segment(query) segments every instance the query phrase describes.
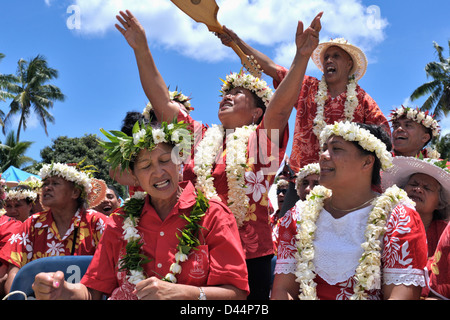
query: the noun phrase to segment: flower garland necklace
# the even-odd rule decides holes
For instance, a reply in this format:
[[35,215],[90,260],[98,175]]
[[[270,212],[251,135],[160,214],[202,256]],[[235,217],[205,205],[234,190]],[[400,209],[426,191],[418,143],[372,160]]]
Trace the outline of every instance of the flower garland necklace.
[[[316,116],[313,121],[313,131],[317,137],[320,136],[320,133],[327,124],[324,119],[324,111],[325,103],[328,98],[328,86],[323,75],[320,82],[319,81],[318,91],[315,97],[315,101],[317,105],[317,109]],[[358,105],[358,101],[356,89],[357,85],[354,75],[349,79],[349,83],[347,84],[346,101],[344,107],[344,113],[345,119],[351,122],[353,121],[354,112]]]
[[[244,185],[245,170],[247,167],[247,147],[250,135],[256,130],[257,125],[250,125],[241,127],[235,129],[233,133],[227,134],[226,141],[227,150],[226,161],[226,168],[228,188],[228,206],[233,213],[239,228],[243,225],[246,213],[249,207],[249,199],[245,192]],[[212,125],[206,132],[202,140],[197,147],[194,158],[195,162],[194,171],[197,177],[196,188],[203,191],[208,199],[217,195],[212,174],[212,166],[215,161],[219,151],[221,149],[224,135],[224,129],[222,125]]]
[[[126,247],[126,254],[119,260],[119,271],[127,271],[126,277],[129,282],[135,285],[146,278],[144,272],[143,265],[150,261],[141,251],[143,244],[141,237],[137,229],[147,193],[145,192],[136,192],[133,196],[125,201],[122,216],[125,218],[122,226],[123,230],[124,240],[127,242]],[[198,231],[203,227],[199,224],[209,206],[208,201],[203,194],[199,191],[196,197],[196,201],[189,216],[183,215],[179,216],[188,222],[183,230],[181,230],[180,235],[176,234],[179,242],[175,256],[175,261],[170,267],[170,272],[161,279],[173,283],[177,282],[176,274],[181,273],[182,268],[180,262],[188,261],[188,255],[192,249],[195,249],[200,243],[197,237]]]
[[[361,244],[364,251],[359,261],[360,263],[356,269],[353,278],[356,282],[354,286],[354,293],[350,299],[355,300],[367,299],[367,290],[381,289],[381,241],[378,239],[384,234],[387,219],[392,210],[401,202],[408,202],[412,204],[405,191],[394,185],[386,190],[384,193],[372,201],[373,208],[370,213],[367,222],[367,226],[364,234],[366,241]],[[315,268],[313,263],[314,255],[314,246],[313,242],[315,235],[316,227],[316,222],[326,199],[331,197],[331,190],[321,186],[316,186],[311,192],[307,199],[307,204],[298,223],[300,226],[296,235],[297,242],[296,243],[297,248],[296,257],[297,261],[296,276],[296,280],[300,285],[300,291],[299,298],[302,300],[317,300],[316,284],[314,281],[315,275]]]

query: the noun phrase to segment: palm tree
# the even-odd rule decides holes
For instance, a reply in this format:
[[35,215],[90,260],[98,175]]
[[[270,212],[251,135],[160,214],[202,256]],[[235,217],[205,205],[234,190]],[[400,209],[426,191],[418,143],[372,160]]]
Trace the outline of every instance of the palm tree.
[[[434,112],[436,119],[440,119],[444,114],[446,117],[450,109],[450,58],[444,58],[443,53],[443,48],[435,42],[433,42],[434,47],[438,55],[439,61],[430,62],[426,65],[425,69],[427,77],[431,77],[432,81],[423,84],[413,91],[410,98],[412,101],[428,94],[428,97],[421,108],[423,111],[430,110],[434,107]],[[450,52],[450,39],[448,44]]]
[[10,131],[7,136],[6,140],[4,144],[0,144],[0,172],[2,172],[12,165],[18,168],[22,167],[26,164],[35,162],[33,159],[24,155],[27,151],[33,142],[29,141],[18,142],[15,138],[14,131]]
[[59,88],[52,84],[45,84],[51,80],[57,78],[58,74],[57,70],[49,67],[44,57],[39,55],[29,61],[22,59],[18,60],[18,66],[15,78],[15,83],[9,86],[9,93],[14,96],[10,106],[10,110],[4,119],[5,125],[2,132],[5,133],[5,126],[10,117],[15,114],[20,114],[20,118],[18,127],[16,140],[19,141],[21,129],[26,130],[27,122],[32,110],[37,115],[47,135],[47,122],[54,123],[54,117],[49,113],[48,109],[52,108],[54,101],[64,101],[64,96]]
[[[8,92],[8,90],[10,83],[14,82],[15,78],[14,75],[8,74],[9,75],[0,74],[0,101],[5,101],[9,98],[13,98],[13,95]],[[2,117],[3,118],[5,114],[1,109],[0,112],[0,124],[3,128],[4,124]],[[0,53],[0,61],[6,56],[2,53]],[[6,91],[2,90],[6,88]]]

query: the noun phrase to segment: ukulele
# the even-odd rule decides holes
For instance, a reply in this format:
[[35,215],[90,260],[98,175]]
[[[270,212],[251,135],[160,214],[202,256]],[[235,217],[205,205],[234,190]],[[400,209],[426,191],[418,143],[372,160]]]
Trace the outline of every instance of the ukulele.
[[[215,0],[171,0],[176,6],[197,22],[204,23],[207,27],[209,31],[219,33],[224,33],[223,28],[217,19],[217,16],[219,8]],[[261,78],[261,71],[256,60],[245,54],[242,50],[233,40],[230,44],[231,47],[241,60],[241,63],[249,73],[256,77]]]

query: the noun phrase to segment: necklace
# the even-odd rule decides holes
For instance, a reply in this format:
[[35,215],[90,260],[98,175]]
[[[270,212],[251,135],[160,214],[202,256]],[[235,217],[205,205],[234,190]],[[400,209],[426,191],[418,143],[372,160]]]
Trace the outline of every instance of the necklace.
[[[325,122],[324,115],[325,103],[328,98],[328,86],[323,75],[322,78],[318,85],[318,89],[317,93],[315,97],[315,101],[317,106],[316,116],[313,121],[313,131],[318,138],[322,130],[328,124]],[[352,122],[355,109],[356,109],[359,103],[356,90],[357,84],[353,75],[349,80],[347,87],[346,98],[344,109],[345,120]]]
[[[349,299],[356,300],[368,299],[367,291],[381,288],[381,262],[380,253],[382,249],[379,238],[384,234],[389,215],[398,204],[407,202],[412,203],[405,191],[394,185],[386,190],[383,194],[375,198],[372,203],[374,206],[369,215],[365,232],[365,242],[361,244],[364,250],[354,274],[353,278],[355,283],[353,287],[354,294]],[[296,280],[300,285],[300,291],[299,298],[302,300],[317,300],[316,284],[314,280],[316,275],[313,261],[315,254],[314,242],[316,229],[317,229],[316,222],[323,207],[325,200],[331,197],[331,190],[319,185],[312,190],[308,196],[299,222],[298,223],[299,227],[296,236],[297,258]]]
[[[226,171],[228,187],[228,206],[232,212],[236,220],[238,227],[242,226],[249,207],[249,199],[245,192],[245,171],[247,167],[247,148],[250,135],[256,130],[257,125],[250,125],[237,128],[231,133],[227,134],[226,141]],[[198,145],[194,157],[195,164],[193,170],[197,177],[196,188],[203,191],[207,199],[218,195],[214,186],[214,179],[212,173],[212,167],[222,146],[225,132],[222,125],[212,125],[206,132],[202,140]]]
[[351,212],[360,209],[364,207],[371,202],[372,202],[375,197],[374,197],[359,205],[353,208],[347,209],[339,209],[334,206],[333,206],[332,202],[332,198],[330,198],[329,204],[331,207],[333,209],[337,211],[346,212]]
[[[147,194],[146,192],[136,192],[133,196],[125,201],[121,214],[124,218],[123,225],[123,236],[126,243],[126,252],[119,261],[119,271],[126,271],[126,278],[130,283],[135,285],[146,278],[144,271],[143,265],[150,261],[142,252],[143,243],[137,227],[141,216]],[[186,261],[191,250],[196,248],[200,243],[197,235],[201,227],[200,222],[209,207],[208,199],[199,190],[196,196],[196,201],[189,216],[183,215],[179,216],[188,222],[183,230],[179,230],[181,235],[175,235],[179,240],[177,247],[177,252],[175,255],[175,261],[170,267],[170,272],[161,279],[173,283],[177,282],[176,274],[182,273],[180,263]]]

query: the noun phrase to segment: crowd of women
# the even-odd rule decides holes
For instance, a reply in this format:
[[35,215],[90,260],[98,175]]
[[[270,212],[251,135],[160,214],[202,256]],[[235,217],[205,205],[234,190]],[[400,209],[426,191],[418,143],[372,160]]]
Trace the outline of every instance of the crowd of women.
[[[118,14],[116,27],[134,51],[143,89],[150,102],[143,112],[127,112],[121,130],[102,131],[106,140],[101,142],[111,166],[111,177],[128,187],[130,195],[119,208],[112,191],[77,165],[56,163],[45,165],[39,173],[43,183],[36,188],[23,186],[2,190],[4,207],[0,222],[1,294],[8,294],[18,271],[30,261],[56,255],[94,255],[80,283],[75,285],[64,280],[64,272],[38,273],[32,287],[37,299],[245,299],[252,300],[281,299],[450,299],[450,285],[448,273],[450,233],[448,225],[450,190],[450,173],[436,151],[426,146],[439,132],[439,126],[432,116],[413,108],[403,107],[393,111],[388,121],[373,99],[356,83],[366,73],[367,63],[364,52],[341,38],[318,44],[322,13],[318,14],[307,28],[299,21],[295,38],[296,52],[290,69],[281,67],[243,41],[231,30],[224,26],[224,33],[217,35],[224,45],[236,44],[259,64],[259,68],[273,79],[275,92],[262,79],[242,71],[228,75],[221,88],[223,94],[218,113],[220,124],[207,126],[193,119],[189,99],[179,92],[170,92],[154,62],[143,27],[130,11]],[[295,107],[297,113],[290,159],[285,154],[289,136],[288,120]],[[304,75],[310,57],[323,72],[322,80]],[[278,202],[270,201],[269,194],[272,184],[276,190]]]

